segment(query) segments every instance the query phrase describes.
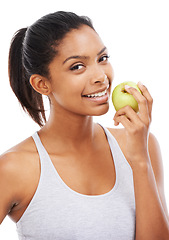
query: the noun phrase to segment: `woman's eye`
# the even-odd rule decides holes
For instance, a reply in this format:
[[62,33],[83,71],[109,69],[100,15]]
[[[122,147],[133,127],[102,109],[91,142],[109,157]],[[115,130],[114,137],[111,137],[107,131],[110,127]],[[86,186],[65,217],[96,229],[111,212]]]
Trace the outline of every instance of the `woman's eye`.
[[106,62],[110,56],[106,55],[102,56],[99,60],[99,62]]
[[72,71],[77,70],[81,70],[84,66],[82,64],[78,64],[73,66],[69,69]]

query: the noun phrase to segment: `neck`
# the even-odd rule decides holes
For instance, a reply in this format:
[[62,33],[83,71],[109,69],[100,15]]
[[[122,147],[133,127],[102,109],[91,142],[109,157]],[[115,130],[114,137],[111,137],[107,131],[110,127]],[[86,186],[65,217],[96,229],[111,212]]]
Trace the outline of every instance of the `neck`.
[[79,148],[83,145],[84,147],[84,144],[89,145],[92,143],[94,136],[94,125],[92,116],[83,116],[70,113],[68,114],[70,115],[61,114],[60,114],[55,111],[51,111],[49,118],[49,119],[44,127],[39,131],[41,135],[45,135],[45,137],[49,139],[50,138],[52,142],[59,142],[57,141],[64,143],[64,145],[68,147]]

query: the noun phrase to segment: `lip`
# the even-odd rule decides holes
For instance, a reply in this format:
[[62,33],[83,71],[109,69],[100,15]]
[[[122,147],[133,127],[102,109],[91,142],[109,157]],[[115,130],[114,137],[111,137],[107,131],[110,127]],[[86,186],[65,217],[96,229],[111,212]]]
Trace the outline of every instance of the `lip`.
[[105,87],[107,88],[103,88],[93,92],[81,95],[83,96],[81,97],[84,97],[88,95],[96,94],[97,93],[102,92],[109,89],[109,84]]
[[94,98],[90,98],[84,97],[87,101],[92,102],[99,104],[104,104],[108,102],[109,98],[109,94],[107,93],[103,96],[102,96]]

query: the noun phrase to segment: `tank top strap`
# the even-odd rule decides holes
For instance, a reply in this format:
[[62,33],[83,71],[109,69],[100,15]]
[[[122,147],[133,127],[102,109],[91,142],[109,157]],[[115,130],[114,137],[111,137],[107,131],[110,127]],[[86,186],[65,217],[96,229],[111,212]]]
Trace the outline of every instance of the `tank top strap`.
[[118,178],[121,178],[124,173],[125,169],[129,169],[128,170],[132,175],[132,170],[130,165],[124,155],[117,141],[114,136],[113,136],[109,130],[101,125],[100,125],[103,129],[106,135],[112,153],[115,166],[117,175],[119,175]]
[[50,162],[48,158],[49,158],[49,156],[47,152],[42,143],[38,134],[38,132],[35,132],[32,136],[33,139],[35,143],[39,156],[41,164],[41,170],[45,169],[48,165],[48,162]]

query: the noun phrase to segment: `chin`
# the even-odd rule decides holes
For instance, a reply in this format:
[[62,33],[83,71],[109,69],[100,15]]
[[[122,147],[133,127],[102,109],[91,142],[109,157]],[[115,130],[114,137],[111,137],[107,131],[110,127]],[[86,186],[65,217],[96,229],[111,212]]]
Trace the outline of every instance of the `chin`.
[[95,112],[93,110],[93,114],[92,112],[91,116],[99,116],[103,115],[107,113],[109,109],[109,103],[108,103],[104,104],[104,106],[102,105],[101,104],[100,109],[98,106],[99,110],[98,108]]

